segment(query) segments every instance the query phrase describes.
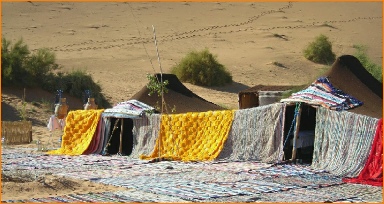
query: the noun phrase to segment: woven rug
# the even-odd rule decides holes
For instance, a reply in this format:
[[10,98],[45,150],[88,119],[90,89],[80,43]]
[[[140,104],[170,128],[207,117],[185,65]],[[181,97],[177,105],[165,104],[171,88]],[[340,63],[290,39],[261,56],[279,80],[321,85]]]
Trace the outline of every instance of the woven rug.
[[245,161],[241,162],[237,161],[225,161],[217,162],[219,161],[215,161],[213,162],[205,162],[201,163],[198,165],[196,165],[196,169],[197,168],[208,170],[221,171],[225,171],[235,173],[247,172],[251,170],[253,170],[270,167],[272,165],[270,164],[254,161]]
[[287,191],[281,191],[271,194],[267,193],[260,194],[249,200],[255,201],[266,202],[335,202],[339,201],[354,202],[365,202],[362,198],[355,196],[346,197],[342,192],[338,192],[331,194],[327,188],[323,188],[327,191],[322,192],[318,192],[318,190],[309,189],[301,188],[294,189]]
[[285,104],[279,103],[268,105],[248,109],[236,110],[231,130],[223,149],[217,159],[219,160],[242,161],[250,161],[275,162],[282,160],[283,152],[283,131]]
[[377,125],[378,119],[362,115],[349,112],[341,112],[329,110],[325,108],[318,108],[316,115],[316,124],[314,149],[312,167],[316,169],[323,169],[339,176],[353,177],[357,176],[364,166],[367,160],[371,148]]
[[285,164],[281,165],[276,165],[259,169],[250,170],[246,173],[251,174],[259,175],[263,177],[287,177],[301,175],[313,175],[317,173],[324,172],[326,171],[322,170],[315,170],[309,167],[310,166],[300,165],[296,165]]
[[326,173],[320,173],[316,174],[303,174],[294,176],[284,177],[263,177],[259,179],[262,180],[266,182],[284,184],[282,185],[294,186],[300,188],[314,189],[326,187],[343,184],[341,177],[337,177],[333,175]]
[[127,118],[125,117],[132,118],[136,118],[141,117],[145,115],[145,111],[152,111],[156,109],[148,105],[137,100],[132,99],[127,101],[117,103],[114,107],[105,110],[103,114],[103,117],[118,117]]
[[183,202],[183,200],[172,198],[168,196],[162,196],[140,192],[134,191],[121,191],[117,192],[103,192],[99,193],[77,194],[71,194],[60,196],[54,196],[43,198],[36,198],[21,200],[6,200],[1,202],[6,203],[31,203],[35,202],[46,203],[69,203],[78,202],[95,203],[106,202],[110,203],[115,202],[171,202]]
[[129,179],[119,178],[100,179],[95,182],[112,185],[139,190],[147,192],[171,196],[178,197],[185,200],[194,201],[201,201],[214,198],[233,196],[244,195],[248,195],[252,193],[250,192],[244,191],[211,183],[198,182],[194,181],[180,180],[175,179],[169,176],[165,177],[159,177],[137,176]]
[[339,110],[347,110],[359,106],[363,105],[363,103],[357,99],[340,90],[336,88],[332,85],[327,77],[320,77],[315,81],[307,88],[292,94],[289,98],[281,99],[281,102],[304,102],[308,104],[317,105],[330,109]]
[[259,195],[258,199],[267,202],[348,202],[352,203],[357,202],[376,202],[382,200],[382,188],[377,187],[376,191],[364,185],[342,184],[333,186],[318,188],[319,189],[303,188],[293,189],[289,191],[285,191],[273,193],[273,197],[271,194],[263,194]]
[[155,166],[151,167],[152,166],[138,165],[133,165],[129,166],[127,165],[123,167],[104,169],[95,169],[87,170],[87,169],[79,171],[54,173],[54,175],[68,177],[76,179],[87,180],[97,180],[103,178],[113,178],[117,175],[121,178],[126,178],[124,179],[131,178],[137,176],[158,176],[161,174],[173,174],[191,171],[187,169],[178,169],[173,167],[171,168],[164,167],[160,168]]
[[259,180],[245,180],[247,181],[231,182],[220,182],[215,184],[229,188],[236,189],[240,191],[251,192],[254,194],[265,193],[272,193],[282,191],[287,191],[291,189],[298,188],[297,186],[291,185],[287,185]]
[[20,153],[17,154],[12,152],[4,151],[2,153],[2,171],[19,171],[21,170],[37,172],[67,172],[65,173],[84,171],[90,170],[113,169],[125,169],[130,167],[136,164],[147,163],[147,161],[140,160],[136,159],[129,159],[129,161],[126,157],[112,156],[107,157],[100,155],[80,155],[76,156],[60,155],[43,155],[42,153],[38,154]]

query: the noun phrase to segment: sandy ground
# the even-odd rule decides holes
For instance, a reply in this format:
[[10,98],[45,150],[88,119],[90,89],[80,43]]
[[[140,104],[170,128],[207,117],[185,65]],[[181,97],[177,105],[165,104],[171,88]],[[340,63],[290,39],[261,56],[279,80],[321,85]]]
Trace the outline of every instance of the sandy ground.
[[[302,50],[317,36],[321,34],[328,36],[336,56],[355,53],[353,45],[366,45],[368,55],[376,64],[382,64],[382,2],[321,2],[317,3],[301,2],[252,3],[210,2],[201,3],[183,2],[139,2],[133,3],[113,2],[109,3],[45,2],[2,2],[2,36],[13,42],[22,38],[32,51],[44,47],[51,49],[55,53],[62,72],[80,68],[90,74],[101,86],[105,95],[111,104],[127,100],[147,84],[146,74],[160,73],[160,64],[162,70],[165,74],[190,51],[208,48],[233,76],[234,83],[223,87],[205,88],[186,83],[184,85],[203,98],[219,105],[234,109],[238,109],[238,91],[260,84],[267,85],[299,85],[311,82],[323,72],[325,66],[308,61],[303,56]],[[2,179],[2,199],[14,199],[29,198],[33,195],[39,196],[64,194],[68,192],[86,192],[114,188],[80,181],[67,180],[65,186],[60,179],[48,176],[39,180],[21,182]],[[50,134],[46,127],[51,112],[29,104],[29,117],[33,122],[33,136],[47,142]],[[17,120],[17,107],[20,109],[22,90],[2,89],[2,120]],[[26,89],[26,102],[41,102],[44,98],[50,100],[54,94],[38,90]],[[153,28],[154,26],[160,59],[159,65],[157,57]],[[69,102],[78,103],[78,100],[68,97]],[[53,190],[43,183],[52,182]],[[33,143],[21,147],[36,147]],[[284,67],[276,66],[278,62]]]

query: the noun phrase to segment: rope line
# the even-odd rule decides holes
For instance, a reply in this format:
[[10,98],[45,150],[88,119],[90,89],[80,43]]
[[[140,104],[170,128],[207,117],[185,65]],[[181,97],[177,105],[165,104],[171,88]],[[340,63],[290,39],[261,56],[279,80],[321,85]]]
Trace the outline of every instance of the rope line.
[[297,102],[299,103],[296,103],[295,111],[294,112],[294,116],[289,130],[285,140],[284,143],[283,148],[287,147],[285,146],[287,141],[288,141],[289,136],[291,133],[293,127],[296,122],[296,118],[299,112],[300,106],[301,106],[301,102]]

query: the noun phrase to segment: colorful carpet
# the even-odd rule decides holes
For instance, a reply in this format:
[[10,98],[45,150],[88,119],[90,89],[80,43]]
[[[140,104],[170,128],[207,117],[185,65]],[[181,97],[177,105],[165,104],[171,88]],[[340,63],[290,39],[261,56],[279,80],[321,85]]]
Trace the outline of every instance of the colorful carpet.
[[247,172],[251,170],[261,169],[263,168],[267,168],[271,166],[271,164],[253,161],[246,161],[242,162],[236,161],[216,161],[212,162],[203,162],[199,164],[201,165],[196,165],[196,168],[199,168],[207,170],[221,171],[225,171],[234,173]]
[[179,180],[175,179],[170,176],[163,177],[159,177],[137,176],[129,179],[119,178],[100,179],[95,181],[100,183],[122,187],[139,190],[146,192],[178,197],[185,200],[194,201],[199,201],[221,197],[235,196],[251,194],[251,192],[244,191],[211,183],[198,182],[194,181]]
[[88,203],[115,202],[125,203],[126,202],[140,202],[138,203],[145,202],[185,202],[185,201],[167,196],[162,196],[150,194],[142,192],[132,191],[122,191],[118,192],[103,192],[99,193],[77,194],[71,194],[60,196],[54,196],[43,198],[36,198],[21,200],[6,200],[1,202],[6,203],[32,203],[36,202],[41,203],[65,203],[84,202]]
[[259,175],[263,177],[287,177],[301,175],[314,175],[314,174],[326,172],[327,171],[321,170],[315,170],[306,165],[298,165],[284,164],[282,165],[275,165],[258,169],[253,169],[248,171],[247,173],[255,175]]
[[340,90],[336,88],[332,85],[327,77],[320,77],[315,81],[307,88],[292,94],[289,98],[281,99],[281,102],[286,102],[290,103],[297,102],[303,102],[314,105],[319,105],[329,109],[340,110],[347,110],[359,106],[363,105],[363,103],[357,99]]

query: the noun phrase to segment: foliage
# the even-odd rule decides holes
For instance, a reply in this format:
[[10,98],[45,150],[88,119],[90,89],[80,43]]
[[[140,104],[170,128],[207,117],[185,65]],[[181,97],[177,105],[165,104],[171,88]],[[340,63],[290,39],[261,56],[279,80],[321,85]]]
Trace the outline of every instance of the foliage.
[[168,80],[162,81],[162,82],[157,79],[154,75],[147,74],[147,78],[149,81],[147,85],[147,88],[150,90],[149,95],[155,94],[156,92],[159,97],[163,94],[168,92],[168,89],[166,87],[168,84],[169,83]]
[[367,71],[379,81],[382,82],[382,66],[376,64],[370,60],[366,53],[367,48],[366,46],[358,45],[357,45],[352,46],[356,49],[356,53],[353,55],[360,61]]
[[[150,97],[152,94],[157,94],[157,96],[162,98],[163,100],[163,94],[168,93],[167,84],[168,86],[169,82],[168,80],[165,80],[161,82],[157,77],[153,75],[147,74],[147,78],[149,81],[147,85],[148,90],[149,88],[149,93]],[[167,104],[166,103],[166,102],[162,100],[162,107],[166,110],[164,111],[168,113],[168,108],[172,109],[171,110],[171,112],[175,112],[176,111],[176,107],[174,106],[172,107]],[[154,107],[155,109],[160,110],[162,109],[160,105],[159,106],[159,101],[157,101],[155,106]],[[152,114],[155,112],[152,110],[148,110],[147,112],[148,114]]]
[[307,59],[316,63],[327,64],[332,64],[335,60],[336,56],[334,52],[332,50],[332,45],[327,36],[321,34],[317,37],[316,37],[314,41],[310,43],[309,44],[304,50],[304,57]]
[[23,64],[26,60],[30,52],[27,45],[25,45],[21,39],[12,46],[10,41],[9,41],[4,38],[2,38],[1,69],[2,67],[2,85],[9,85],[19,83],[23,83],[23,78],[27,75],[27,71],[24,69]]
[[92,94],[91,97],[95,98],[95,102],[100,108],[102,107],[106,108],[110,107],[110,105],[101,92],[101,87],[93,80],[92,76],[88,74],[83,70],[73,70],[68,73],[64,73],[60,72],[56,74],[50,74],[43,83],[45,88],[51,92],[55,92],[56,90],[60,90],[78,98],[83,99],[85,90],[89,90]]
[[171,68],[171,73],[176,75],[181,81],[203,86],[222,86],[229,83],[232,83],[232,77],[230,73],[226,70],[225,66],[221,64],[216,60],[216,56],[214,56],[207,50],[209,49],[205,49],[199,52],[195,51],[190,52],[182,59],[180,63],[175,66]]
[[58,71],[52,72],[60,68],[56,61],[55,54],[47,49],[45,48],[38,49],[34,54],[30,52],[27,45],[24,43],[22,39],[18,40],[13,46],[10,41],[3,37],[2,42],[1,58],[2,62],[1,66],[2,70],[2,85],[9,86],[15,86],[38,87],[51,92],[56,92],[56,90],[62,90],[75,97],[82,98],[85,90],[91,90],[96,103],[101,107],[109,108],[110,105],[101,92],[101,88],[97,83],[93,81],[92,77],[84,71],[78,70],[74,70],[69,73],[65,73]]

